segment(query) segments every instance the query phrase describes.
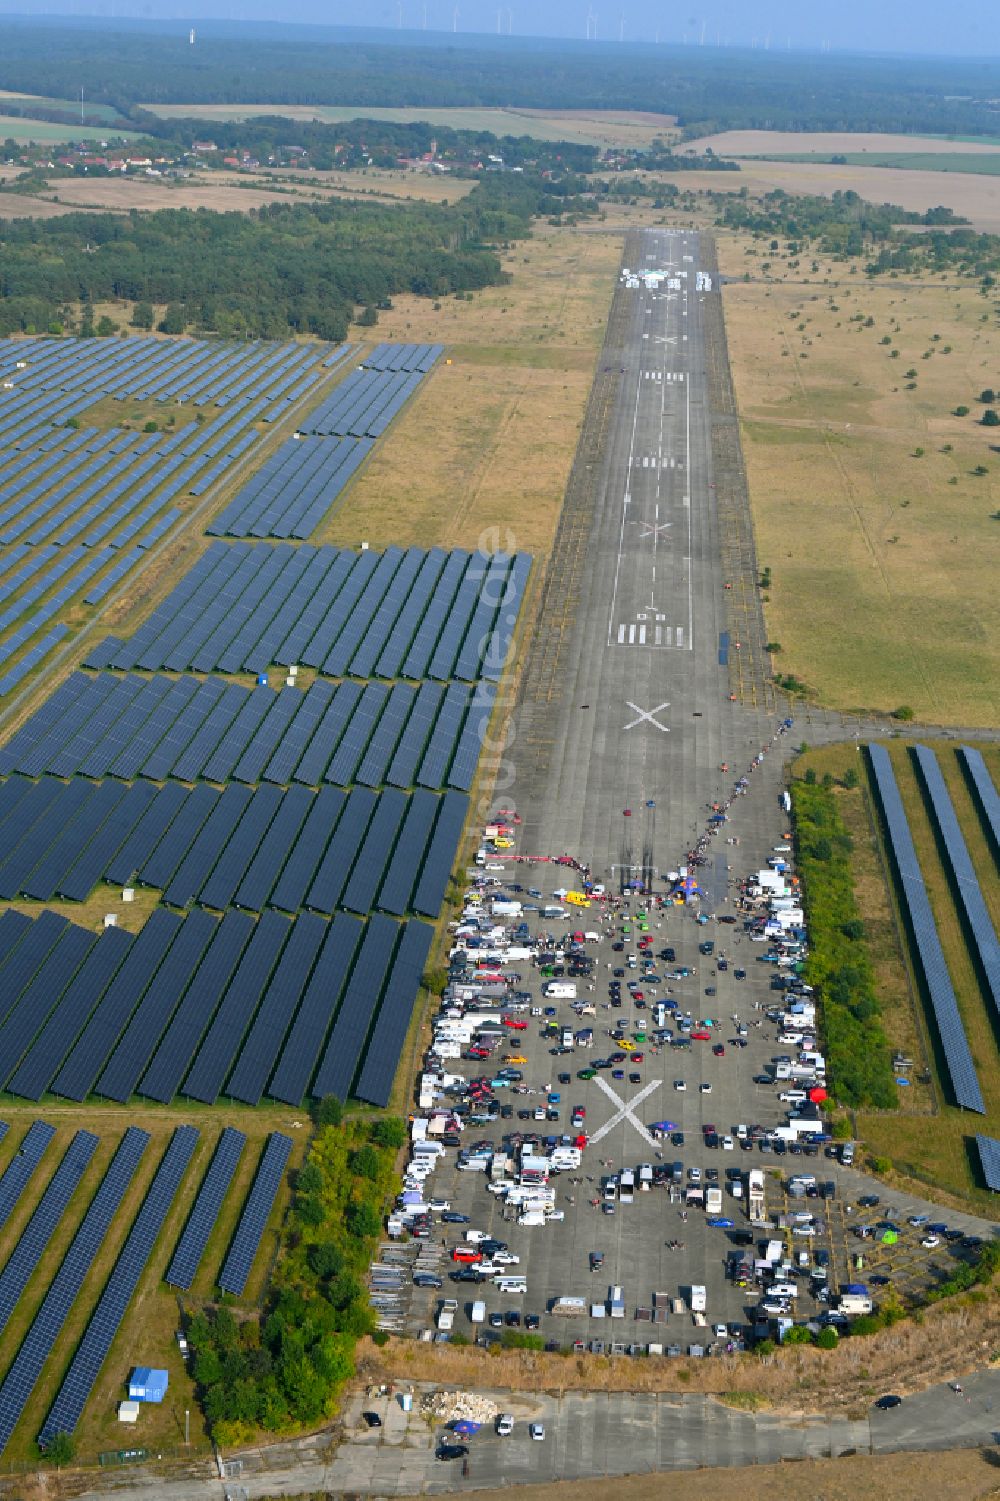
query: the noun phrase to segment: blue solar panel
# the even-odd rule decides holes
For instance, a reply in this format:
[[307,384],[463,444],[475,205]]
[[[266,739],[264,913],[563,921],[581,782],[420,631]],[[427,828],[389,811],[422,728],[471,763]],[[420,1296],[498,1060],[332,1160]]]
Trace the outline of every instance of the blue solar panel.
[[194,898],[208,879],[223,851],[235,832],[237,825],[246,813],[253,797],[252,791],[247,787],[231,784],[225,788],[197,836],[192,843],[164,892],[164,901],[183,908]]
[[361,948],[311,1089],[314,1098],[332,1095],[342,1101],[346,1100],[365,1049],[366,1038],[386,980],[401,929],[391,918],[377,913],[369,922]]
[[306,897],[306,904],[311,910],[332,914],[336,909],[367,828],[377,804],[377,795],[366,789],[355,789],[349,796],[346,807],[323,857]]
[[903,899],[919,957],[955,1099],[961,1107],[986,1113],[972,1058],[898,788],[890,757],[885,747],[871,743],[868,750]]
[[129,1126],[51,1284],[24,1339],[0,1386],[0,1455],[4,1451],[30,1398],[42,1369],[63,1327],[87,1273],[105,1242],[113,1219],[133,1178],[150,1138],[146,1132]]
[[288,912],[296,912],[303,905],[307,891],[346,803],[346,795],[338,789],[326,786],[315,797],[291,853],[268,899],[269,905]]
[[381,884],[407,810],[408,798],[403,792],[390,789],[380,793],[375,810],[349,879],[341,894],[340,903],[346,910],[363,915],[374,905],[375,895]]
[[202,1035],[213,1015],[255,927],[253,920],[246,913],[230,911],[223,919],[202,962],[163,1036],[138,1088],[138,1094],[167,1104],[177,1093]]
[[126,1313],[191,1158],[200,1133],[192,1126],[177,1126],[145,1196],[130,1231],[38,1436],[39,1447],[43,1448],[59,1433],[71,1434],[75,1428]]
[[320,948],[328,932],[328,924],[316,914],[303,913],[295,922],[283,953],[280,967],[271,980],[246,1039],[226,1090],[229,1096],[252,1105],[259,1103],[305,988]]
[[41,1097],[88,1020],[99,999],[107,988],[132,945],[133,937],[123,929],[112,927],[104,930],[48,1017],[19,1066],[9,1080],[6,1087],[11,1094],[36,1101]]
[[454,865],[462,832],[468,812],[469,800],[467,796],[449,791],[443,798],[437,823],[428,848],[424,866],[411,903],[413,910],[422,915],[436,919],[440,913],[451,872]]
[[164,960],[120,1036],[112,1041],[108,1059],[94,1087],[95,1094],[123,1103],[135,1092],[138,1081],[218,929],[218,923],[206,913],[195,911],[183,922]]
[[279,1133],[272,1133],[262,1155],[256,1176],[219,1276],[219,1285],[222,1290],[238,1297],[243,1293],[284,1175],[292,1145],[291,1139]]
[[355,1092],[358,1098],[384,1109],[388,1105],[396,1072],[403,1054],[403,1049],[422,979],[434,931],[429,924],[412,921],[406,925],[385,990],[385,995],[372,1032]]
[[403,916],[408,909],[410,897],[424,862],[426,849],[439,808],[439,798],[433,793],[418,789],[410,796],[408,808],[394,852],[386,869],[377,902],[370,904],[396,916]]
[[271,910],[262,915],[237,967],[184,1083],[182,1092],[188,1097],[213,1105],[221,1091],[260,1002],[276,973],[276,968],[291,927],[291,920]]
[[364,925],[356,918],[339,912],[329,926],[324,944],[284,1045],[275,1071],[267,1090],[269,1097],[296,1107],[300,1105],[308,1089],[342,989],[364,930]]
[[1000,945],[983,896],[979,880],[974,867],[937,759],[931,750],[923,746],[916,746],[913,752],[929,796],[934,816],[945,851],[953,880],[971,935],[980,970],[996,1011],[1000,1014]]
[[125,1026],[160,966],[182,923],[180,916],[163,909],[154,911],[134,940],[124,961],[98,1003],[87,1024],[51,1084],[52,1092],[81,1102],[91,1090],[95,1080]]
[[246,1144],[245,1134],[228,1126],[221,1134],[210,1166],[200,1187],[189,1217],[178,1242],[165,1277],[166,1283],[186,1291],[190,1289]]
[[37,1168],[45,1151],[55,1134],[55,1128],[47,1123],[36,1120],[28,1129],[17,1151],[0,1178],[0,1227],[6,1224],[21,1195]]
[[971,784],[976,801],[990,837],[992,848],[995,856],[1000,855],[1000,797],[980,751],[964,746],[958,751]]
[[5,1329],[30,1277],[37,1267],[99,1143],[99,1138],[88,1131],[77,1131],[26,1226],[13,1247],[0,1275],[0,1334]]

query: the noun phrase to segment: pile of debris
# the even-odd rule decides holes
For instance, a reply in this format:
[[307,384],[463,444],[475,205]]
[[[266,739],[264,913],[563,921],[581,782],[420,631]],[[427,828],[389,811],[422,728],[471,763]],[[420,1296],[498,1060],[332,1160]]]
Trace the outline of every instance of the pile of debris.
[[456,1391],[440,1391],[426,1394],[421,1401],[421,1410],[424,1415],[443,1423],[463,1420],[481,1424],[491,1422],[499,1410],[495,1402],[479,1394]]

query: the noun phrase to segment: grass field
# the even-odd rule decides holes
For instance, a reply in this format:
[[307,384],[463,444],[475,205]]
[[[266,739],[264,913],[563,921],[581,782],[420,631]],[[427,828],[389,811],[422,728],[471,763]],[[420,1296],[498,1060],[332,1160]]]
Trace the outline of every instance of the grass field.
[[683,151],[701,154],[709,147],[719,156],[737,157],[814,157],[821,160],[833,154],[847,154],[924,153],[961,154],[992,153],[1000,143],[997,139],[988,137],[960,138],[883,133],[838,131],[810,132],[751,130],[729,130],[683,143]]
[[[836,154],[844,159],[843,164],[853,167],[877,167],[883,169],[914,170],[948,173],[952,172],[993,176],[1000,175],[1000,153],[977,153],[960,151],[944,152],[930,152],[916,153],[883,153],[845,152]],[[822,153],[788,153],[779,155],[768,155],[759,159],[767,161],[830,163],[830,156]]]
[[32,142],[42,144],[84,140],[97,142],[110,139],[127,140],[137,139],[137,133],[112,124],[102,126],[59,124],[47,121],[0,114],[0,139],[10,138],[19,143]]
[[516,247],[506,258],[511,284],[477,293],[471,302],[450,298],[439,306],[410,296],[396,298],[393,312],[380,314],[378,338],[445,342],[451,365],[440,362],[384,438],[320,533],[320,539],[343,545],[360,542],[475,547],[478,543],[527,550],[542,559],[550,547],[606,321],[621,249],[617,238],[564,229],[540,228],[534,239]]
[[544,110],[501,108],[405,108],[255,105],[158,104],[141,106],[164,118],[190,117],[208,120],[239,121],[263,115],[279,115],[294,119],[335,123],[361,118],[411,123],[421,122],[468,131],[487,131],[497,135],[529,136],[543,140],[563,140],[600,146],[645,146],[654,138],[675,135],[673,116],[623,111]]
[[[975,422],[976,396],[995,373],[986,304],[973,285],[957,290],[942,280],[859,282],[843,266],[804,257],[795,268],[742,237],[720,238],[721,268],[733,279],[748,273],[759,280],[730,282],[724,294],[727,329],[755,521],[759,563],[773,571],[766,606],[769,636],[782,647],[775,667],[800,679],[821,702],[838,708],[911,706],[921,718],[949,724],[995,726],[1000,720],[996,689],[1000,652],[994,573],[997,542],[998,462],[986,431]],[[974,409],[965,419],[951,415],[960,403]]]

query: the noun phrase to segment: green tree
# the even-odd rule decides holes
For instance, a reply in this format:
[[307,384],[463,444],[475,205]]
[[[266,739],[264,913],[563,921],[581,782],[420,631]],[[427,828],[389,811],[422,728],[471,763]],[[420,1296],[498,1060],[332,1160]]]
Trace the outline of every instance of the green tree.
[[380,1168],[380,1156],[373,1146],[366,1145],[351,1153],[349,1160],[349,1170],[357,1176],[362,1177],[374,1182],[378,1179]]
[[164,317],[158,325],[159,332],[169,335],[179,335],[184,333],[187,325],[187,320],[184,309],[180,304],[172,304],[167,307]]
[[373,1122],[370,1128],[370,1138],[375,1145],[396,1151],[403,1146],[407,1138],[407,1132],[405,1123],[397,1117],[384,1117]]
[[985,388],[979,393],[978,400],[985,405],[991,405],[996,399],[996,392],[991,388]]
[[140,330],[151,331],[154,325],[155,314],[152,304],[147,301],[141,301],[135,304],[131,321],[132,326]]
[[117,331],[117,325],[108,315],[102,315],[97,324],[96,331],[97,335],[101,337],[113,336]]
[[381,1217],[377,1209],[365,1202],[352,1202],[348,1207],[345,1216],[345,1222],[350,1233],[360,1239],[368,1240],[377,1236],[381,1228]]
[[318,1126],[339,1126],[343,1119],[343,1105],[335,1096],[327,1095],[319,1099],[315,1104],[313,1113],[315,1122]]
[[809,1330],[803,1326],[799,1325],[795,1325],[785,1331],[782,1341],[783,1344],[791,1345],[808,1344],[812,1342],[812,1336]]
[[374,327],[378,321],[378,312],[374,305],[368,304],[356,319],[358,327]]
[[958,405],[953,410],[953,415],[959,417],[963,417],[969,414],[969,407],[965,405]]
[[839,1342],[839,1338],[836,1329],[830,1325],[820,1330],[816,1338],[815,1342],[818,1348],[829,1351],[835,1349]]
[[72,1462],[75,1456],[75,1444],[71,1434],[60,1432],[52,1436],[44,1450],[45,1457],[57,1466],[61,1466]]
[[986,427],[995,427],[1000,426],[1000,414],[993,408],[987,408],[984,412],[981,421],[982,425]]

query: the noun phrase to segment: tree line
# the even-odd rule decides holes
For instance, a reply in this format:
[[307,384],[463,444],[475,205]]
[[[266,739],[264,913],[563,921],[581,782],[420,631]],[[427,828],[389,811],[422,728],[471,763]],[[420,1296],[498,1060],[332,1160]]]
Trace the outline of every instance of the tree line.
[[321,204],[275,203],[247,213],[176,209],[122,216],[83,212],[48,220],[20,219],[0,223],[4,248],[0,269],[0,333],[38,332],[72,323],[74,306],[113,301],[169,305],[162,331],[179,335],[189,329],[223,335],[277,338],[304,333],[335,341],[343,339],[358,307],[375,310],[401,291],[434,298],[499,284],[505,276],[495,246],[529,235],[533,216],[594,213],[593,201],[579,197],[580,181],[570,176],[557,182],[526,173],[490,175],[457,204],[390,204],[337,200]]
[[194,48],[182,27],[88,20],[77,25],[8,16],[5,20],[0,87],[13,92],[76,99],[83,85],[87,101],[109,105],[128,115],[136,103],[200,102],[371,106],[630,109],[674,114],[689,136],[727,128],[989,134],[1000,128],[1000,65],[994,60],[824,56],[730,49],[501,39],[422,36],[419,44],[368,38],[330,28],[200,24]]

